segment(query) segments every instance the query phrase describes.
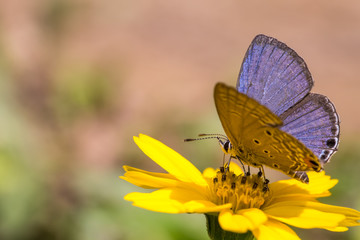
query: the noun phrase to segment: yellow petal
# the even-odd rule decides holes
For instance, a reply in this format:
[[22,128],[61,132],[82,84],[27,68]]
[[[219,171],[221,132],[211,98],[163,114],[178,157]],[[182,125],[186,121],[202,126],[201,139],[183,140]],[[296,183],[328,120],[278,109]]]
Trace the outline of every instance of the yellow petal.
[[181,203],[185,203],[186,202],[199,200],[202,201],[208,201],[206,195],[201,189],[191,188],[163,188],[150,193],[140,194],[135,198],[129,199],[125,199],[128,200],[133,201],[142,200],[143,197],[155,199],[168,199],[175,200]]
[[359,219],[360,218],[352,218],[347,216],[347,218],[340,223],[340,226],[349,227],[356,226],[360,226]]
[[158,173],[150,172],[135,168],[127,166],[123,166],[126,172],[124,176],[120,176],[120,178],[140,187],[149,189],[150,188],[159,188],[170,187],[175,186],[179,184],[179,181],[170,174],[164,173]]
[[233,161],[231,161],[230,164],[230,171],[232,171],[237,175],[243,174],[243,172],[240,166]]
[[136,192],[127,194],[124,198],[125,200],[132,201],[134,206],[136,206],[153,211],[169,213],[196,213],[217,212],[223,209],[229,209],[231,206],[231,204],[222,205],[218,206],[204,198],[202,194],[197,194],[196,192],[185,189],[168,188],[158,190],[151,193],[140,193]]
[[310,202],[306,204],[306,207],[314,208],[315,209],[326,212],[337,213],[344,215],[347,218],[351,219],[355,219],[359,220],[360,218],[360,212],[356,210],[350,208],[337,206],[331,205],[326,204],[318,202]]
[[275,220],[270,219],[256,229],[252,231],[254,235],[257,240],[279,240],[283,239],[290,240],[300,240],[300,239],[294,231],[290,228],[284,224],[281,223]]
[[253,226],[249,219],[241,215],[234,215],[232,211],[228,210],[229,211],[222,211],[219,216],[219,223],[222,229],[228,231],[240,233],[244,233],[248,231],[249,229],[253,227]]
[[337,184],[338,180],[336,179],[330,179],[330,176],[326,176],[324,172],[317,173],[315,172],[309,172],[310,183],[306,184],[302,183],[297,180],[293,179],[279,181],[277,182],[271,183],[269,187],[272,193],[272,197],[271,200],[266,202],[263,207],[265,207],[282,202],[294,201],[317,201],[316,198],[329,196],[331,194],[328,190]]
[[346,227],[337,227],[333,228],[325,228],[326,230],[336,232],[344,232],[348,230],[348,228]]
[[[333,206],[311,201],[291,201],[278,204],[276,204],[269,206],[263,210],[268,216],[279,221],[301,228],[330,228],[337,227],[341,221],[345,219],[344,215],[335,211],[331,211]],[[327,207],[323,206],[326,205]]]
[[349,229],[346,227],[359,226],[360,226],[359,219],[360,221],[360,212],[356,210],[350,208],[335,206],[319,203],[312,204],[317,206],[310,206],[319,210],[324,211],[341,214],[345,216],[344,220],[340,222],[338,226],[334,228],[328,228],[327,230],[331,231],[340,232],[346,231]]
[[227,210],[220,212],[219,217],[219,223],[222,229],[228,231],[240,233],[244,233],[248,231],[248,230],[252,230],[259,227],[262,224],[267,221],[267,216],[259,209],[255,208],[251,208],[249,209],[245,209],[238,211],[235,215],[232,210]]
[[134,137],[135,142],[144,153],[148,156],[161,167],[181,181],[194,183],[201,186],[207,186],[207,182],[203,177],[200,171],[192,164],[178,153],[173,150],[162,143],[146,135],[140,134],[139,137]]
[[[154,196],[150,195],[153,193],[140,193],[135,192],[127,194],[124,198],[125,200],[132,201],[134,206],[135,206],[146,209],[152,211],[154,211],[166,213],[183,213],[183,208],[181,203],[175,200],[170,199],[166,198],[162,199],[159,197]],[[156,190],[154,193],[157,192]]]
[[123,169],[127,172],[139,172],[144,173],[148,175],[155,176],[161,178],[166,178],[173,179],[177,180],[176,179],[173,175],[166,173],[161,173],[151,172],[137,168],[125,165],[124,164]]
[[206,168],[203,172],[203,176],[207,178],[212,178],[216,176],[216,170],[212,168]]
[[325,175],[325,171],[317,173],[315,172],[307,172],[310,180],[309,184],[305,184],[298,181],[299,180],[291,179],[278,181],[270,184],[270,187],[276,197],[281,197],[291,195],[297,195],[301,194],[308,195],[318,195],[329,196],[330,194],[328,190],[335,186],[339,180],[335,179],[330,179],[330,176]]
[[196,201],[192,201],[184,203],[185,211],[187,213],[210,213],[219,212],[223,210],[229,209],[233,206],[231,205],[233,204],[229,203],[221,205],[217,205],[209,201],[204,201],[198,200]]

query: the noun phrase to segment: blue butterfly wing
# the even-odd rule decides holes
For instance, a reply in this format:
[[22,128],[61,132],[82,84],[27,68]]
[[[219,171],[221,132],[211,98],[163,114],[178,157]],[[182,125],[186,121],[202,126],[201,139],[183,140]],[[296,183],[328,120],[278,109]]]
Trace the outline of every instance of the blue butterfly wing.
[[302,100],[279,116],[283,123],[282,130],[290,134],[299,140],[315,154],[323,164],[328,162],[331,156],[336,152],[339,142],[339,131],[340,133],[339,119],[334,106],[328,98],[322,95],[310,93]]
[[313,85],[313,81],[310,73],[303,59],[293,50],[283,43],[273,38],[262,35],[258,35],[254,39],[248,49],[243,62],[241,68],[236,88],[239,92],[243,93],[256,100],[267,107],[278,116],[305,97],[310,91]]
[[299,140],[307,147],[313,151],[318,157],[322,163],[328,162],[332,154],[336,152],[339,141],[339,119],[334,106],[327,97],[319,94],[312,94],[310,91],[313,85],[313,80],[305,62],[296,52],[283,43],[273,38],[263,35],[258,35],[254,39],[248,49],[242,64],[236,88],[240,92],[249,96],[268,108],[282,119],[283,123],[282,130],[292,135]]

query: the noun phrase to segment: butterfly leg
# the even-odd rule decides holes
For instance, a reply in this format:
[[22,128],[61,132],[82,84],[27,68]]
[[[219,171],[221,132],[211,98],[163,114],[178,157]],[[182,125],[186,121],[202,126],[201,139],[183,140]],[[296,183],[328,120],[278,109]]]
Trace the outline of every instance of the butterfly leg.
[[250,168],[249,171],[246,171],[245,167],[243,163],[237,155],[236,158],[241,164],[244,172],[244,174],[249,175],[250,173]]
[[225,159],[225,155],[224,153],[223,164],[225,167],[226,166],[226,171],[229,171],[230,164],[232,157],[231,155],[230,157],[226,165],[225,166],[224,164]]

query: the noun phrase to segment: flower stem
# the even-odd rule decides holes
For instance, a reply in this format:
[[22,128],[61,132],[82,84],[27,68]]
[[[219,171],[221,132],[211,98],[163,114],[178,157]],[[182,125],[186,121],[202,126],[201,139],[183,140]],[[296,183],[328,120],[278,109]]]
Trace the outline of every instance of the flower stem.
[[250,230],[246,233],[243,233],[243,234],[226,231],[221,228],[218,221],[218,215],[205,214],[206,217],[207,227],[208,234],[211,240],[256,240]]

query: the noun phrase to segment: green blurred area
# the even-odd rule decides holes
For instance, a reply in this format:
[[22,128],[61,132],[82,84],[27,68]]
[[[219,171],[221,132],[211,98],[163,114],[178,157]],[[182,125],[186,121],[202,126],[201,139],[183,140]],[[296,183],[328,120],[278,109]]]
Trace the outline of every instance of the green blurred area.
[[[158,239],[207,239],[204,216],[198,215],[171,215],[149,212],[142,209],[131,207],[131,203],[123,201],[123,197],[129,192],[141,190],[117,177],[123,173],[120,164],[115,162],[110,166],[104,167],[90,166],[86,163],[78,163],[79,159],[73,155],[73,139],[68,134],[68,129],[84,121],[94,118],[103,118],[107,122],[112,104],[109,96],[111,91],[106,84],[106,79],[97,72],[82,72],[73,71],[71,76],[62,77],[51,96],[49,118],[45,120],[34,119],[32,114],[21,108],[17,99],[12,98],[16,96],[15,87],[7,77],[2,78],[0,106],[2,119],[0,126],[1,132],[0,167],[0,239],[149,239],[149,236],[154,236]],[[130,163],[135,156],[132,152],[138,151],[133,144],[131,149],[124,154]]]
[[[122,239],[126,240],[149,239],[207,239],[205,216],[188,214],[174,215],[152,212],[134,207],[123,199],[128,192],[145,191],[117,178],[124,173],[121,167],[125,164],[149,170],[162,171],[134,145],[131,137],[140,133],[146,133],[170,146],[191,161],[201,170],[209,166],[216,168],[223,158],[216,142],[183,143],[183,139],[195,136],[203,131],[222,132],[212,101],[212,90],[214,83],[205,78],[212,76],[218,81],[233,77],[232,70],[224,69],[218,75],[206,72],[218,63],[205,62],[211,56],[204,53],[204,61],[196,65],[186,65],[182,55],[174,60],[174,56],[185,49],[169,44],[176,38],[169,35],[165,38],[161,37],[162,32],[170,31],[174,26],[159,28],[168,19],[162,14],[141,19],[147,8],[151,9],[148,3],[143,6],[125,1],[110,1],[106,4],[99,1],[36,0],[23,2],[23,6],[1,2],[0,52],[0,239]],[[327,173],[341,181],[332,191],[332,197],[322,200],[327,203],[360,209],[360,194],[358,190],[360,162],[359,140],[348,133],[340,145],[340,150],[333,158],[327,169]],[[333,233],[322,230],[309,230],[295,229],[305,239],[360,239],[360,231],[356,228],[344,233]],[[178,15],[174,14],[171,23],[193,25],[193,18],[185,22],[181,14],[191,10],[171,7]],[[195,60],[203,42],[196,39],[197,29],[191,30],[195,35],[193,40],[184,33],[182,42],[192,41],[199,44],[189,50]],[[193,83],[198,76],[197,68],[207,69],[203,79]],[[213,25],[218,26],[218,11],[202,14],[214,16]],[[187,67],[195,72],[192,79],[181,70]],[[237,52],[231,61],[239,65],[242,58]],[[164,46],[162,54],[170,57],[160,62],[159,47]],[[181,35],[185,27],[177,29]],[[159,66],[150,64],[159,60]],[[214,53],[213,59],[222,58]],[[197,10],[201,13],[202,7],[197,5]],[[157,1],[160,6],[168,3]],[[235,78],[227,79],[235,84]],[[190,93],[198,97],[190,98]],[[164,42],[158,41],[157,36]]]

